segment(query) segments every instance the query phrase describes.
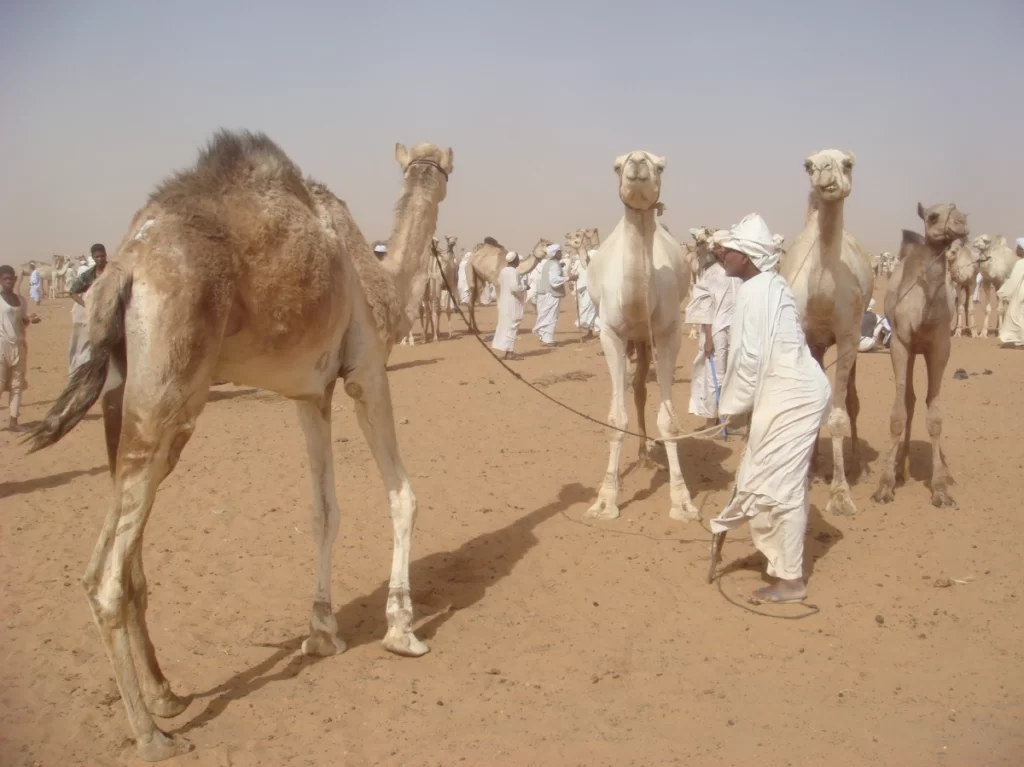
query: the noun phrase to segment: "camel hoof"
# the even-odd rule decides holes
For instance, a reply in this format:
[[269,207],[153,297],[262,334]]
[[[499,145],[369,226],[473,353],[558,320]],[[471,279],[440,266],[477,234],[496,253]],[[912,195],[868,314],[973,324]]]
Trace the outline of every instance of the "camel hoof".
[[853,516],[857,514],[857,510],[852,500],[847,492],[832,495],[829,500],[826,506],[827,511],[836,516]]
[[585,518],[606,520],[610,520],[619,518],[620,514],[619,508],[613,503],[604,499],[599,498],[597,502],[591,506],[584,515]]
[[943,489],[939,489],[937,490],[933,490],[932,497],[932,502],[935,507],[940,508],[948,508],[957,509],[958,507],[953,498]]
[[146,702],[146,707],[151,714],[162,718],[173,718],[184,712],[190,704],[193,698],[192,696],[180,696],[176,695],[172,692],[168,691],[164,696]]
[[872,499],[875,503],[886,504],[893,502],[895,498],[893,488],[891,487],[879,487],[872,496]]
[[669,514],[670,518],[676,521],[687,522],[696,521],[700,521],[700,514],[698,509],[691,503],[677,505],[673,505],[670,509]]
[[396,630],[389,630],[382,642],[385,649],[400,656],[409,657],[421,657],[429,652],[429,647],[415,636],[411,631],[403,632]]
[[138,741],[136,751],[138,758],[148,762],[159,762],[188,753],[195,747],[187,740],[179,736],[169,736],[157,729],[148,741]]
[[311,634],[311,636],[303,641],[301,650],[304,655],[314,657],[329,657],[333,655],[343,653],[347,648],[346,644],[340,637],[322,631],[318,631]]

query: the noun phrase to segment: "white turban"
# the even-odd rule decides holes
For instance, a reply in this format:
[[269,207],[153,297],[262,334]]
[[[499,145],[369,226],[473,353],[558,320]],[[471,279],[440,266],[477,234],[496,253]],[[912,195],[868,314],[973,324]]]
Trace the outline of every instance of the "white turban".
[[510,264],[518,258],[518,254],[514,251],[508,251],[506,255],[506,262]]
[[744,253],[760,272],[772,271],[778,264],[780,259],[780,255],[765,221],[755,212],[744,217],[741,222],[731,228],[721,240],[722,247]]
[[875,308],[876,304],[876,300],[873,298],[869,300],[868,309],[869,312],[873,312]]
[[595,249],[591,249],[587,251],[588,258],[592,258],[597,255],[598,251]]
[[548,258],[552,258],[556,255],[561,251],[560,245],[556,244],[550,244],[546,249],[546,254]]
[[1024,237],[1019,237],[1017,238],[1016,239],[1016,244],[1017,248],[1019,248],[1024,249]]
[[379,253],[383,253],[387,252],[387,250],[386,246],[382,244],[378,244],[374,249],[374,252]]

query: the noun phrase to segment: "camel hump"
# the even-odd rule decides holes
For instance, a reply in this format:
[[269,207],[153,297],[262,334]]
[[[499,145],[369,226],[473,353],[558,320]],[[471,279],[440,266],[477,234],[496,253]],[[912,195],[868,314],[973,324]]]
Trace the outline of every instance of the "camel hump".
[[218,131],[201,151],[194,167],[178,172],[158,186],[151,196],[151,202],[173,206],[187,200],[193,203],[204,198],[220,199],[226,191],[244,190],[261,196],[272,188],[290,193],[312,206],[312,199],[298,167],[271,139],[261,132],[222,130]]
[[493,247],[498,247],[498,248],[502,247],[498,241],[492,237],[486,236],[483,241],[485,245],[489,245]]

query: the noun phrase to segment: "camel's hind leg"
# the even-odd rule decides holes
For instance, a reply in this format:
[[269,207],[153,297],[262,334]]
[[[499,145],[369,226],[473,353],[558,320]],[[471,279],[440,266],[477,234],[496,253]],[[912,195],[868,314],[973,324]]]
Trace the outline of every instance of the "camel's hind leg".
[[[672,399],[672,388],[674,380],[675,367],[681,342],[681,326],[677,323],[672,329],[656,339],[657,349],[657,376],[660,392],[660,399],[657,420],[659,431],[663,439],[676,436],[680,431]],[[700,519],[699,512],[692,502],[691,496],[682,474],[679,456],[679,443],[675,441],[665,443],[670,475],[670,492],[671,504],[669,514],[670,518],[680,521],[695,521]]]
[[890,443],[888,451],[883,457],[883,464],[878,487],[872,497],[875,502],[888,503],[894,500],[894,489],[898,467],[902,462],[901,454],[905,436],[909,441],[910,425],[913,409],[913,357],[894,332],[891,339],[891,359],[895,383],[895,391],[890,418]]
[[856,355],[850,371],[846,396],[846,408],[850,422],[851,444],[851,473],[858,466],[858,441],[857,422],[860,408],[860,404],[856,384],[856,374],[857,368]]
[[413,633],[413,609],[409,571],[412,537],[417,508],[416,500],[399,452],[387,376],[383,364],[368,363],[358,367],[346,377],[345,391],[354,401],[358,421],[377,464],[387,492],[393,527],[394,550],[386,611],[388,627],[383,643],[386,649],[400,655],[415,657],[424,655],[430,648]]
[[332,610],[331,586],[333,546],[339,529],[340,515],[336,494],[331,439],[331,404],[335,383],[331,380],[319,402],[297,402],[299,419],[306,440],[313,488],[312,529],[317,551],[316,584],[310,627],[310,636],[302,643],[302,650],[305,655],[327,656],[342,652],[347,648],[338,634],[337,620]]
[[468,292],[469,294],[468,308],[469,330],[474,335],[479,334],[479,330],[476,323],[475,314],[475,309],[478,298],[479,287],[475,271],[467,264],[466,272]]
[[846,409],[847,395],[851,381],[851,372],[856,360],[858,337],[845,337],[837,338],[837,357],[835,365],[835,379],[832,408],[828,421],[833,455],[833,478],[826,510],[836,515],[854,515],[857,511],[850,494],[850,489],[846,477],[843,450],[843,440],[850,430],[850,417]]
[[638,430],[642,437],[639,444],[638,459],[643,464],[649,463],[649,459],[645,413],[647,394],[647,378],[651,362],[651,351],[649,345],[638,342],[635,346],[636,352],[636,360],[633,373],[632,382],[633,392],[638,422]]
[[[82,581],[115,674],[137,744],[137,754],[146,761],[160,761],[191,749],[186,742],[166,736],[154,723],[146,702],[152,700],[154,712],[163,716],[181,712],[187,702],[174,696],[158,665],[145,622],[147,595],[141,557],[142,535],[160,482],[172,471],[204,405],[208,393],[211,365],[173,375],[174,385],[166,386],[167,371],[156,365],[149,369],[161,369],[161,381],[146,380],[146,349],[134,363],[143,380],[129,381],[124,404],[125,415],[117,452],[114,486],[114,506],[107,516],[98,544]],[[133,648],[141,663],[138,670],[132,658]],[[153,349],[160,341],[149,340]]]
[[933,337],[931,346],[923,353],[927,367],[928,386],[926,400],[927,413],[926,418],[927,427],[932,446],[932,504],[937,507],[956,507],[956,503],[948,493],[947,486],[952,480],[941,447],[942,417],[939,401],[942,379],[949,358],[950,348],[949,339],[943,333]]
[[608,422],[614,428],[609,431],[609,458],[605,474],[595,502],[584,515],[591,518],[608,519],[617,519],[620,513],[617,504],[619,485],[619,471],[621,448],[624,435],[619,429],[625,429],[628,425],[628,417],[625,401],[625,393],[627,381],[626,342],[609,329],[604,329],[600,336],[600,341],[610,373],[612,385],[612,399]]

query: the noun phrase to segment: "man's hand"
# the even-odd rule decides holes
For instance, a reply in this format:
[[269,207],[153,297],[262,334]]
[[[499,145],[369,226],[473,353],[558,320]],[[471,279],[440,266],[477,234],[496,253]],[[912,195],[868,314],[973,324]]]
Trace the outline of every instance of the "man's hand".
[[707,358],[711,358],[714,354],[715,349],[710,326],[705,326],[705,334],[704,353]]

